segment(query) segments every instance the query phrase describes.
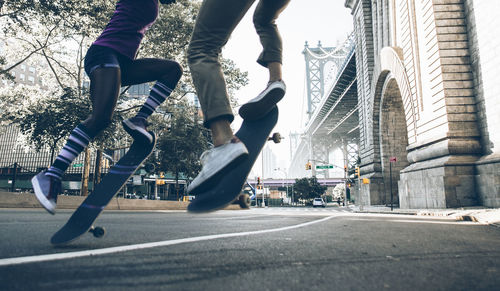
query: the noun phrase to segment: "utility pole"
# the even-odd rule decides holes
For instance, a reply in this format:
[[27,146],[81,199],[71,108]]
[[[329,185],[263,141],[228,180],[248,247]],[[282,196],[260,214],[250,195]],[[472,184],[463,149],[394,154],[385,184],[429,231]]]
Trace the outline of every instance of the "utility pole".
[[343,140],[342,138],[342,147],[344,162],[344,193],[343,202],[344,206],[346,205],[347,193],[347,174],[349,165],[348,158],[347,143],[344,138]]
[[[262,206],[264,209],[265,205],[264,187],[264,148],[261,152],[262,176],[261,184],[262,196]],[[265,146],[264,147],[265,149]]]
[[316,175],[316,162],[314,158],[313,157],[313,153],[312,136],[310,135],[308,135],[309,153],[309,161],[313,162],[312,163],[311,169],[312,177],[315,177]]
[[90,168],[90,149],[87,147],[84,152],[84,166],[82,174],[81,191],[81,196],[88,196],[88,187]]
[[[282,171],[280,172],[284,173],[285,177],[285,180],[282,184],[284,188],[285,186],[285,181],[286,183],[287,183],[286,186],[286,195],[287,199],[289,197],[288,195],[288,175],[286,171],[280,168],[273,169],[276,171]],[[292,201],[291,201],[293,205],[293,192],[292,194]]]
[[18,165],[16,161],[14,164],[12,180],[11,188],[11,192],[14,192],[15,190],[15,186],[17,175],[17,171]]

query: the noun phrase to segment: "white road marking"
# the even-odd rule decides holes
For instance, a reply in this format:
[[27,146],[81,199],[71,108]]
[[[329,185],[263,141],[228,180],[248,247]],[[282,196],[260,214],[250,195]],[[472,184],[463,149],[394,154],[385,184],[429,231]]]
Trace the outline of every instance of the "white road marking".
[[463,225],[475,225],[473,226],[482,225],[486,225],[481,223],[469,221],[433,221],[413,220],[387,220],[387,222],[394,222],[413,223],[419,223],[438,224],[444,224]]
[[[415,217],[411,219],[392,219],[386,215],[379,214],[381,215],[371,215],[370,214],[371,218],[367,216],[366,218],[360,217],[359,218],[353,217],[349,217],[348,220],[351,221],[357,221],[376,222],[378,223],[382,221],[385,223],[393,222],[400,223],[415,223],[438,224],[462,225],[470,225],[474,226],[483,225],[487,225],[485,224],[476,222],[466,221],[457,221],[456,219],[447,217]],[[378,217],[377,216],[385,219],[381,220],[376,220],[372,217]]]
[[112,247],[100,249],[52,254],[1,259],[0,260],[0,266],[5,266],[29,263],[59,260],[108,254],[144,249],[196,242],[219,239],[226,238],[246,236],[283,231],[299,228],[326,221],[335,217],[334,215],[320,219],[295,225],[271,229],[223,234],[210,235],[187,238],[155,242],[122,246]]

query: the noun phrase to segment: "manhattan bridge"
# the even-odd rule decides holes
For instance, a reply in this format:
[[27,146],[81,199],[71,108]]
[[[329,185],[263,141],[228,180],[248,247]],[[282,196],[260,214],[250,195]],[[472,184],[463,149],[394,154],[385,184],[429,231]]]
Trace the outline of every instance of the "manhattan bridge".
[[[302,132],[291,134],[292,161],[289,172],[290,177],[301,177],[313,175],[319,178],[331,178],[331,172],[336,173],[334,178],[344,177],[344,167],[353,171],[357,163],[358,157],[358,141],[359,137],[357,87],[354,37],[352,33],[343,44],[335,47],[323,47],[319,41],[317,47],[312,47],[306,42],[303,53],[305,57],[306,73],[307,124]],[[336,158],[331,157],[333,152],[337,152]],[[306,169],[310,165],[310,170]]]

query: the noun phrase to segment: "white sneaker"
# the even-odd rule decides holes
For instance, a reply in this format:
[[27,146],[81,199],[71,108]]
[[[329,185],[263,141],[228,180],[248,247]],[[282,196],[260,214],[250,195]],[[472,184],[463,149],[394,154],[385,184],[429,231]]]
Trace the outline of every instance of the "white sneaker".
[[265,90],[260,93],[259,95],[240,107],[239,111],[239,115],[245,120],[249,120],[250,121],[259,119],[263,117],[272,110],[277,103],[282,99],[285,94],[286,90],[286,84],[281,80],[269,82]]
[[221,175],[235,166],[244,158],[248,157],[248,151],[242,141],[230,142],[220,146],[211,149],[204,152],[201,156],[202,169],[198,175],[189,185],[187,189],[187,192],[192,194],[203,191],[211,186],[217,176]]

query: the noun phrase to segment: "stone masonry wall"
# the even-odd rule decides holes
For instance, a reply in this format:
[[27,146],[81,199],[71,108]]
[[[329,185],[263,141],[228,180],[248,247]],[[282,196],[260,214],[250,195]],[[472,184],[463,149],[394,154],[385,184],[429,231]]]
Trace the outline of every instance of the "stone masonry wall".
[[478,161],[476,169],[476,183],[481,205],[493,207],[500,207],[500,100],[500,29],[500,1],[492,0],[465,0],[465,9],[468,23],[467,30],[469,38],[469,48],[473,73],[475,100],[477,111],[479,130],[481,134],[481,141],[483,157]]

